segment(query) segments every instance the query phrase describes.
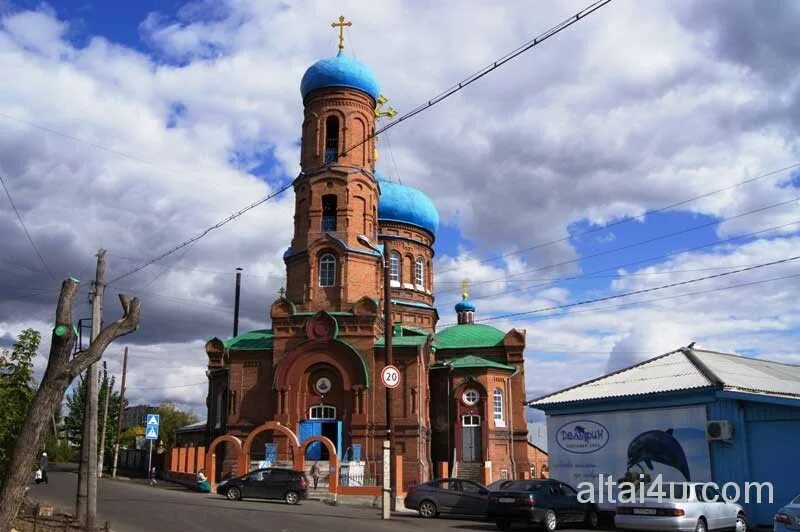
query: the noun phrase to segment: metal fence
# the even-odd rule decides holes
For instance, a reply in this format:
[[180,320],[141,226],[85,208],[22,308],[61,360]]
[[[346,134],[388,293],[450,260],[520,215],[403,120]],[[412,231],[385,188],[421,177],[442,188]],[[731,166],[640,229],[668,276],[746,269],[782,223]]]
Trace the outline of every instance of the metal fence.
[[376,475],[367,473],[361,470],[352,471],[346,467],[342,467],[339,472],[339,486],[380,486],[382,479]]

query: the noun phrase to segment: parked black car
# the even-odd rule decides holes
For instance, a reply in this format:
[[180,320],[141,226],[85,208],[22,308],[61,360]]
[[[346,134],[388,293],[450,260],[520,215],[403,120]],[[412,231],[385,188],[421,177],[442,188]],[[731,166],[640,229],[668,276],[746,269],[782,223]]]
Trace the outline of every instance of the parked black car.
[[240,500],[244,498],[282,499],[289,504],[297,504],[307,497],[308,482],[303,472],[279,468],[267,468],[252,471],[246,475],[226,480],[217,485],[216,492],[231,500]]
[[406,508],[418,511],[420,517],[431,518],[443,513],[485,517],[486,513],[489,490],[483,485],[467,480],[452,478],[444,478],[413,486],[408,488],[404,502]]
[[582,503],[578,501],[577,493],[571,486],[553,479],[535,479],[533,480],[517,480],[503,485],[501,491],[492,491],[489,495],[487,516],[496,523],[498,530],[508,530],[513,522],[522,522],[540,525],[547,531],[552,531],[566,523],[580,523],[594,529],[598,523],[598,509],[594,503]]

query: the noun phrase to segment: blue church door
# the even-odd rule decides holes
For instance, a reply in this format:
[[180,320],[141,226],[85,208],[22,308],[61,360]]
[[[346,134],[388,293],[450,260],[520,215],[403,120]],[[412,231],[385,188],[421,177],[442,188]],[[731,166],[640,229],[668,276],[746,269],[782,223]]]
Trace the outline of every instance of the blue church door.
[[[307,439],[313,436],[321,435],[330,439],[335,445],[338,457],[341,461],[342,455],[342,421],[338,420],[306,420],[299,423],[299,439],[301,444]],[[323,460],[329,460],[328,452],[321,442],[315,441],[310,444],[306,450],[306,460],[316,461]]]

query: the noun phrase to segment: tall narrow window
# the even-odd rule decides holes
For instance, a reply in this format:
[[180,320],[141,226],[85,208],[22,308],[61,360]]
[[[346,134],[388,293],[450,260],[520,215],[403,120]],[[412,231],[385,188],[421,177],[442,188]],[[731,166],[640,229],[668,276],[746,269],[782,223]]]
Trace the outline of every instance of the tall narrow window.
[[504,417],[503,393],[501,389],[498,388],[494,390],[493,397],[493,415],[495,423],[495,426],[505,426]]
[[424,260],[420,257],[415,260],[415,284],[420,288],[424,288],[425,284],[424,275]]
[[336,216],[337,212],[337,196],[331,194],[322,196],[322,219],[321,228],[322,232],[332,232],[337,230],[337,220]]
[[321,257],[319,263],[319,285],[322,287],[329,287],[334,286],[336,275],[336,257],[332,254],[328,253]]
[[390,281],[394,283],[400,283],[401,277],[401,268],[402,260],[400,254],[397,252],[392,252],[390,256]]
[[333,116],[329,116],[326,120],[325,125],[325,161],[326,163],[335,161],[338,157],[339,143],[339,121],[337,117]]

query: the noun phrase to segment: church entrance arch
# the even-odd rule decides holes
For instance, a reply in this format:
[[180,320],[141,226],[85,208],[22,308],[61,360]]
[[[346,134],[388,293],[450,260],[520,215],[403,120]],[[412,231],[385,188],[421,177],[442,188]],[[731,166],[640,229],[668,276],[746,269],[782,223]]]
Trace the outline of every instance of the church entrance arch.
[[[242,443],[240,439],[231,435],[221,435],[213,440],[209,445],[205,458],[205,473],[212,486],[219,482],[220,480],[237,474],[244,474],[244,471],[239,473],[239,465],[242,455]],[[223,447],[219,446],[223,443]]]
[[[269,421],[252,430],[243,443],[240,458],[239,470],[244,474],[255,468],[259,467],[261,461],[265,461],[269,458],[273,458],[277,462],[294,462],[300,445],[297,435],[292,430],[278,422]],[[270,430],[274,433],[271,442],[263,448],[253,448],[258,436]]]
[[[301,444],[315,436],[323,436],[333,443],[333,453],[339,453],[345,447],[344,436],[344,420],[353,409],[354,393],[352,387],[346,385],[347,379],[342,374],[340,368],[326,360],[321,360],[307,366],[301,375],[301,393],[299,405],[302,409],[299,413],[298,433]],[[304,459],[312,461],[332,461],[331,452],[320,440],[314,440],[305,450]],[[341,454],[336,454],[336,458],[341,458]]]

